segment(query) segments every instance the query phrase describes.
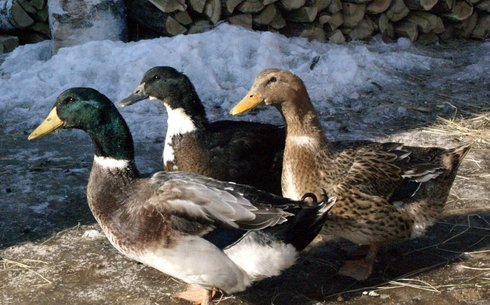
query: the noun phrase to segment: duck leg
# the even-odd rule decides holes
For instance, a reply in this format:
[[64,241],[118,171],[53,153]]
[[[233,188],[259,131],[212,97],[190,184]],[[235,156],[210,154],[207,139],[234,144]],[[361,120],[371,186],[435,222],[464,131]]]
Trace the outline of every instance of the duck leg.
[[367,279],[371,275],[376,256],[379,248],[379,244],[371,244],[365,257],[361,259],[357,260],[351,260],[345,261],[343,266],[339,269],[339,274],[346,276],[351,277],[359,281],[363,281]]
[[211,303],[212,295],[214,295],[214,290],[213,288],[213,292],[205,289],[201,287],[194,285],[188,285],[187,290],[176,293],[176,296],[179,298],[184,299],[191,302],[195,305],[208,305]]

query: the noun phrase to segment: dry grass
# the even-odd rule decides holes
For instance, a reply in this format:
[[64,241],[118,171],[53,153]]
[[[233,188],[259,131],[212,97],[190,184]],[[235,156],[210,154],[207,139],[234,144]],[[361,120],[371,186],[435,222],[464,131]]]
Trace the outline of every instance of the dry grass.
[[[34,269],[36,269],[41,265],[47,264],[46,262],[38,260],[26,259],[24,259],[24,263],[4,258],[0,258],[0,267],[2,270],[13,271],[19,270],[23,270],[31,272],[35,274],[45,282],[48,284],[52,284],[52,281],[49,280]],[[30,265],[26,264],[28,263],[32,264]]]
[[79,231],[81,225],[79,222],[78,224],[72,227],[67,228],[58,232],[47,239],[40,243],[42,245],[47,244],[54,239],[62,235],[67,232],[72,231]]
[[461,119],[453,117],[452,119],[439,118],[437,123],[431,127],[424,129],[424,132],[446,137],[450,136],[474,142],[478,146],[485,146],[490,145],[490,112],[488,111],[472,116],[471,118]]
[[[464,266],[459,266],[462,268],[477,271],[483,271],[474,276],[458,279],[458,281],[453,283],[439,284],[432,284],[423,280],[415,278],[399,278],[395,280],[390,280],[375,286],[365,287],[342,291],[325,297],[327,298],[355,293],[361,293],[373,296],[379,296],[380,292],[397,289],[407,288],[425,291],[439,294],[443,292],[443,289],[456,288],[460,289],[467,288],[479,288],[486,287],[490,288],[490,268],[480,268]],[[431,268],[422,268],[424,269],[416,271],[419,273]],[[441,266],[439,264],[431,267],[433,268]]]

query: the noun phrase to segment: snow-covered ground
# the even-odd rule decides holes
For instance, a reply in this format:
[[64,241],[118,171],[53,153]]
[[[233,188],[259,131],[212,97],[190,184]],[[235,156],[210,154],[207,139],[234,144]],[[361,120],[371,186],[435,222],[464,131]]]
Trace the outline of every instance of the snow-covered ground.
[[[490,68],[490,42],[475,44],[471,60],[465,68],[455,67],[442,48],[440,55],[428,54],[413,45],[406,39],[401,39],[396,43],[387,44],[377,39],[368,44],[358,43],[339,45],[309,42],[301,38],[289,38],[269,32],[253,32],[237,27],[224,24],[207,33],[131,42],[96,41],[73,47],[61,49],[56,55],[51,56],[50,43],[46,42],[19,47],[7,57],[0,68],[1,77],[0,90],[0,116],[6,132],[36,126],[47,113],[57,95],[65,89],[76,86],[94,87],[116,102],[131,92],[147,69],[157,65],[169,65],[187,74],[195,85],[208,110],[210,119],[221,119],[229,116],[228,111],[246,92],[257,74],[265,68],[274,67],[289,69],[296,73],[303,79],[318,110],[324,115],[331,115],[344,108],[346,99],[358,100],[361,93],[381,87],[400,86],[407,82],[406,74],[418,74],[433,70],[441,70],[440,78],[434,79],[426,85],[435,87],[446,82],[461,79],[489,82]],[[162,108],[146,103],[140,103],[123,112],[136,139],[148,140],[162,135]],[[267,111],[253,119],[282,123],[275,111]],[[378,115],[379,109],[374,109],[372,116]],[[385,98],[381,92],[377,98]],[[394,111],[406,111],[402,107]]]

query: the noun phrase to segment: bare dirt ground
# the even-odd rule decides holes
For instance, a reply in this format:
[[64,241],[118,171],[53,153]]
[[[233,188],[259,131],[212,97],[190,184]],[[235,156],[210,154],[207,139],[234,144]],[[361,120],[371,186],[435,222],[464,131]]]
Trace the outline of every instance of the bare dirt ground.
[[[441,69],[397,76],[405,80],[403,86],[378,86],[354,99],[346,99],[344,108],[321,114],[327,136],[334,139],[359,138],[404,142],[410,145],[451,147],[462,143],[473,142],[472,150],[464,161],[454,185],[444,215],[422,238],[384,246],[378,258],[373,276],[367,282],[359,282],[337,275],[337,271],[353,246],[347,242],[331,240],[328,236],[320,235],[302,255],[297,264],[280,276],[260,282],[243,293],[222,298],[220,305],[306,304],[311,305],[343,304],[490,304],[490,76],[478,82],[456,80],[436,87],[434,83],[445,70]],[[0,304],[132,304],[139,305],[162,304],[188,304],[173,297],[174,293],[184,288],[184,284],[153,269],[129,260],[118,253],[100,232],[86,205],[85,188],[92,158],[92,148],[87,138],[64,132],[30,144],[25,139],[32,125],[16,133],[5,134],[0,122]],[[162,138],[150,143],[137,143],[138,166],[149,172],[160,169]],[[432,52],[452,61],[453,67],[465,67],[472,63],[461,58],[471,58],[471,44],[456,45],[439,48],[421,48],[419,52]],[[378,115],[372,116],[373,110],[379,109]]]

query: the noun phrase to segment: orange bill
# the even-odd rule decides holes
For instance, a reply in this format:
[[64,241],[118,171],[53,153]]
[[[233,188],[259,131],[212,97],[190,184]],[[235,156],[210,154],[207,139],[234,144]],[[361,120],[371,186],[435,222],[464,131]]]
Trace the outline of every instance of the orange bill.
[[235,115],[243,113],[253,108],[254,108],[263,102],[262,96],[258,95],[249,94],[231,109],[230,114]]

